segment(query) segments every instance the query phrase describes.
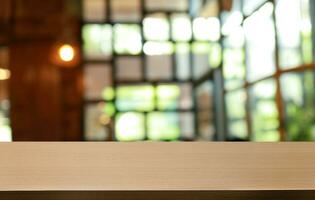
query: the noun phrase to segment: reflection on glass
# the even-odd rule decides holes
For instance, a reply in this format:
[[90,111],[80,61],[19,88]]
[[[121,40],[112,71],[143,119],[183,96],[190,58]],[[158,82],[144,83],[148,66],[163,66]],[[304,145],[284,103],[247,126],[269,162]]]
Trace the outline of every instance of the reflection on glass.
[[289,140],[294,141],[304,141],[315,140],[315,93],[314,89],[315,85],[315,77],[313,71],[305,71],[307,72],[296,73],[292,73],[284,74],[281,78],[281,86],[283,99],[284,103],[284,107],[286,123],[286,130]]
[[168,113],[158,112],[155,112],[148,114],[147,122],[148,128],[148,139],[151,140],[161,140],[168,141],[177,140],[180,136],[179,117],[177,113]]
[[107,65],[97,64],[91,64],[84,67],[84,77],[85,95],[85,99],[101,99],[104,90],[111,86],[112,84],[111,67]]
[[129,112],[127,113],[121,113],[117,115],[116,120],[116,139],[119,141],[134,141],[146,139],[145,138],[144,122],[145,123],[144,115],[140,113]]
[[172,77],[172,56],[167,54],[163,54],[165,55],[156,55],[146,56],[146,64],[147,70],[146,77],[150,80],[170,80]]
[[115,52],[119,54],[130,54],[135,55],[140,53],[142,49],[141,36],[140,31],[140,27],[137,25],[132,25],[118,24],[114,26],[114,29],[115,37],[114,44]]
[[190,67],[190,55],[189,57],[190,51],[190,45],[187,43],[180,43],[176,44],[176,55],[175,53],[176,65],[177,73],[176,75],[179,80],[187,80],[191,78]]
[[83,40],[83,50],[85,58],[90,59],[105,59],[112,55],[112,35],[111,26],[109,25],[88,24],[83,26],[82,34]]
[[111,8],[112,20],[116,22],[126,22],[124,21],[131,22],[136,22],[140,20],[141,13],[140,12],[140,1],[138,0],[112,0],[111,3]]
[[191,112],[184,112],[180,113],[180,120],[179,118],[180,127],[181,139],[184,140],[193,140],[195,139],[194,122],[194,114]]
[[109,129],[109,125],[111,120],[109,116],[104,112],[105,106],[106,108],[106,103],[102,102],[101,102],[97,104],[93,104],[85,106],[84,113],[85,111],[84,128],[85,126],[84,136],[86,140],[106,140],[109,136],[110,132]]
[[86,21],[97,22],[101,22],[105,20],[106,12],[106,1],[104,0],[83,0],[83,7],[82,5],[83,11],[83,19]]
[[117,72],[117,79],[120,80],[141,80],[142,76],[141,67],[141,59],[138,57],[118,57],[120,58],[116,58],[116,63],[117,69],[116,74]]
[[272,18],[273,8],[273,4],[269,2],[251,16],[245,20],[244,24],[245,36],[247,43],[246,54],[247,52],[247,67],[248,65],[247,73],[249,81],[254,81],[272,74],[275,70],[275,35],[273,22]]
[[193,77],[196,79],[200,78],[203,75],[208,72],[210,68],[209,63],[209,58],[210,44],[207,42],[194,42],[192,46],[193,58]]
[[279,141],[280,137],[278,130],[279,125],[278,116],[278,111],[276,105],[275,99],[276,87],[274,79],[268,79],[268,80],[260,82],[251,87],[250,94],[250,102],[252,129],[253,133],[252,136],[252,140],[257,141]]
[[117,93],[116,100],[116,105],[118,110],[121,111],[150,111],[154,109],[154,89],[152,86],[146,85],[143,85],[139,86],[120,86],[117,88],[116,95]]
[[171,18],[172,37],[175,41],[188,41],[190,40],[192,36],[191,23],[189,16],[184,14],[173,14]]
[[247,134],[246,113],[245,107],[246,95],[245,90],[239,90],[237,91],[228,93],[226,96],[226,102],[227,114],[229,133],[229,138],[234,139],[247,139],[248,135]]
[[170,85],[164,84],[166,85],[161,85],[157,86],[156,90],[157,98],[158,101],[157,104],[158,109],[163,110],[172,110],[180,108],[181,109],[188,109],[192,107],[192,97],[191,99],[192,93],[191,89],[192,91],[191,85],[187,84],[181,84],[180,86],[176,85]]
[[145,18],[144,17],[143,23],[144,35],[146,40],[155,40],[164,41],[169,39],[170,37],[169,33],[170,27],[169,23],[167,19],[164,15],[156,14],[157,15],[152,15]]
[[201,40],[218,41],[220,37],[220,23],[218,18],[212,17],[208,18],[198,17],[193,20],[193,28],[194,38],[197,40]]
[[197,121],[199,134],[200,139],[205,140],[209,140],[213,139],[215,130],[214,128],[213,121],[213,86],[211,82],[207,81],[200,86],[196,88],[197,104],[197,115],[198,123]]

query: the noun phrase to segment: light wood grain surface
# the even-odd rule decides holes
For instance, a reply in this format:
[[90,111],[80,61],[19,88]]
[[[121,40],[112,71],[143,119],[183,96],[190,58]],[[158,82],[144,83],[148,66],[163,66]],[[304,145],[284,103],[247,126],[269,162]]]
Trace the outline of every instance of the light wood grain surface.
[[110,191],[125,190],[129,191],[152,190],[199,190],[209,191],[214,190],[315,190],[315,143],[212,143],[208,142],[168,143],[139,142],[135,143],[72,143],[68,142],[62,143],[47,143],[43,142],[37,143],[28,142],[24,143],[0,143],[0,191],[55,191],[72,190],[93,191],[97,190]]

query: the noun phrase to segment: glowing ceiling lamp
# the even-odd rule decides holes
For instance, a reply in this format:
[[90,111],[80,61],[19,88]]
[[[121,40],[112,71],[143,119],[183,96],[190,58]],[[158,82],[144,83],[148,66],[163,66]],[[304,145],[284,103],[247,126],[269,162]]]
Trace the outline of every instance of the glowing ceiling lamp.
[[5,80],[9,79],[11,74],[9,70],[8,69],[4,69],[0,68],[0,80]]
[[59,54],[60,59],[65,62],[69,62],[73,60],[75,55],[75,53],[74,49],[71,45],[67,44],[65,44],[60,47],[58,52]]

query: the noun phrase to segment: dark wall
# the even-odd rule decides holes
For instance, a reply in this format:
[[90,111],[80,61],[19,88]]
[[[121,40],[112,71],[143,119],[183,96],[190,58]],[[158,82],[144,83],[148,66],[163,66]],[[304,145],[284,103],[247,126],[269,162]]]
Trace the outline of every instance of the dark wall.
[[70,67],[64,67],[57,64],[51,59],[58,52],[55,48],[56,44],[79,41],[80,20],[79,15],[79,1],[55,0],[11,0],[10,40],[9,44],[10,50],[10,62],[9,67],[11,71],[10,88],[11,114],[11,122],[14,141],[52,141],[75,140],[81,140],[81,114],[82,84],[80,80],[81,75],[80,62]]

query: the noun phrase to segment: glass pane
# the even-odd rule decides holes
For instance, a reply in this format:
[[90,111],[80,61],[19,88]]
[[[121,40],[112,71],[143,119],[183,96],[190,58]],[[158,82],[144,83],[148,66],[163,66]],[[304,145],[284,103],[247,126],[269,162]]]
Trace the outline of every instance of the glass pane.
[[245,15],[249,15],[250,14],[261,5],[266,2],[268,1],[266,0],[242,0],[244,1],[243,4],[243,11]]
[[250,93],[251,91],[250,101],[252,120],[251,118],[253,132],[252,139],[255,141],[279,141],[280,137],[278,130],[279,125],[278,116],[278,111],[276,105],[275,99],[276,87],[274,79],[270,79],[265,81],[257,83],[251,88]]
[[148,126],[148,139],[151,140],[164,140],[168,141],[175,140],[179,139],[180,135],[179,119],[179,115],[176,113],[153,112],[148,114],[147,122]]
[[192,47],[193,57],[193,77],[196,79],[200,78],[203,75],[207,73],[210,69],[209,62],[209,58],[210,44],[206,42],[195,42]]
[[238,139],[244,140],[247,139],[247,133],[246,114],[245,105],[246,97],[246,93],[243,89],[238,91],[232,92],[227,94],[226,97],[226,103],[227,113],[229,132],[229,138],[233,140],[233,139],[237,140]]
[[185,113],[180,113],[180,117],[179,121],[180,125],[181,139],[184,140],[193,140],[195,139],[194,122],[194,116],[192,112],[183,112]]
[[196,89],[197,103],[197,116],[198,122],[199,139],[204,140],[212,140],[214,136],[215,128],[214,130],[213,119],[213,86],[211,82],[207,81],[200,86]]
[[105,25],[89,24],[83,26],[82,34],[83,36],[83,50],[85,58],[90,59],[106,59],[111,56],[112,52],[112,33],[111,26],[109,25]]
[[119,86],[117,89],[117,94],[116,105],[118,110],[121,111],[150,111],[154,109],[154,89],[153,87],[148,85],[143,85],[145,86]]
[[302,48],[303,62],[306,63],[311,63],[313,60],[313,51],[312,32],[312,26],[311,19],[310,15],[313,14],[314,11],[311,10],[310,5],[311,4],[310,0],[301,0],[301,24],[302,42]]
[[301,41],[300,28],[302,23],[301,18],[301,0],[292,0],[288,1],[282,0],[277,0],[276,9],[277,28],[280,54],[280,66],[284,68],[292,67],[296,67],[302,63],[301,45]]
[[265,77],[274,73],[275,71],[275,37],[273,21],[272,17],[273,9],[273,4],[269,2],[264,5],[260,10],[256,12],[244,22],[244,27],[247,44],[246,52],[247,54],[247,67],[248,65],[247,73],[249,81],[254,81]]
[[151,15],[144,18],[143,23],[144,35],[146,40],[157,40],[161,41],[165,40],[169,40],[170,36],[169,34],[170,30],[170,27],[169,22],[166,17],[165,15],[159,14],[154,14],[156,15]]
[[220,44],[216,42],[217,43],[212,43],[210,44],[209,57],[209,64],[210,68],[216,68],[220,66],[222,59],[222,54],[221,56],[222,52],[221,46]]
[[233,0],[231,10],[227,11],[223,11],[221,14],[222,28],[222,34],[226,36],[227,36],[233,32],[240,26],[241,26],[243,19],[243,15],[241,9],[241,1],[243,0]]
[[188,41],[191,39],[192,35],[191,22],[189,16],[185,14],[175,14],[171,16],[172,36],[173,40],[178,41]]
[[188,1],[186,0],[171,0],[173,1],[165,0],[146,0],[146,8],[149,10],[169,10],[184,11],[188,9]]
[[176,62],[177,73],[176,75],[179,80],[186,80],[191,78],[190,63],[190,45],[187,43],[178,43],[180,44],[176,44],[176,52],[175,56]]
[[145,54],[148,55],[169,55],[173,53],[174,49],[173,44],[170,42],[156,42],[150,41],[145,43],[143,49]]
[[131,54],[133,55],[140,54],[142,49],[141,35],[140,31],[140,27],[137,25],[131,25],[119,24],[114,26],[115,37],[114,46],[115,52],[119,54]]
[[144,46],[144,52],[147,56],[146,57],[146,70],[147,74],[146,75],[149,80],[170,80],[172,77],[172,56],[170,55],[173,51],[173,47],[171,43],[169,42],[146,42]]
[[85,96],[84,94],[85,99],[101,99],[104,91],[109,87],[112,85],[112,79],[111,68],[109,65],[97,64],[89,64],[91,65],[86,65],[84,68],[84,74],[85,92]]
[[147,78],[150,80],[170,80],[172,77],[172,60],[171,56],[165,55],[159,55],[155,56],[147,56],[147,60],[146,58],[147,64]]
[[117,115],[116,120],[116,139],[119,141],[134,141],[141,140],[145,139],[145,131],[144,127],[145,119],[143,114],[139,113],[131,112],[127,112],[129,113],[121,113]]
[[131,22],[137,22],[139,21],[141,16],[140,9],[140,0],[113,0],[111,1],[112,9],[112,20],[116,22],[126,22],[124,21]]
[[116,58],[117,74],[117,78],[120,80],[141,80],[142,76],[141,65],[141,59],[136,57],[118,57],[120,58]]
[[97,104],[86,105],[84,108],[85,119],[84,120],[84,125],[85,129],[84,134],[85,140],[105,140],[109,138],[110,132],[110,128],[109,128],[111,120],[110,117],[105,112],[106,103],[102,102],[101,102]]
[[223,65],[223,70],[225,81],[225,88],[228,89],[232,89],[240,87],[244,84],[245,76],[245,62],[244,41],[244,36],[243,31],[241,27],[240,27],[233,32],[224,40],[224,46],[225,46],[223,54],[223,60],[224,58]]
[[299,73],[290,73],[282,75],[281,80],[281,86],[284,105],[284,109],[286,122],[286,130],[289,140],[296,141],[304,141],[315,140],[315,89],[315,76],[314,71],[307,71]]
[[158,109],[162,110],[183,109],[188,109],[192,107],[192,91],[191,85],[187,84],[181,84],[180,86],[176,85],[168,85],[164,84],[166,85],[161,85],[157,86],[157,101],[158,99],[157,105]]
[[218,18],[214,17],[207,18],[199,17],[197,18],[195,18],[193,22],[193,31],[195,40],[201,40],[218,41],[220,37],[220,22]]
[[106,15],[106,1],[104,0],[83,0],[83,17],[84,21],[99,22],[105,21]]

